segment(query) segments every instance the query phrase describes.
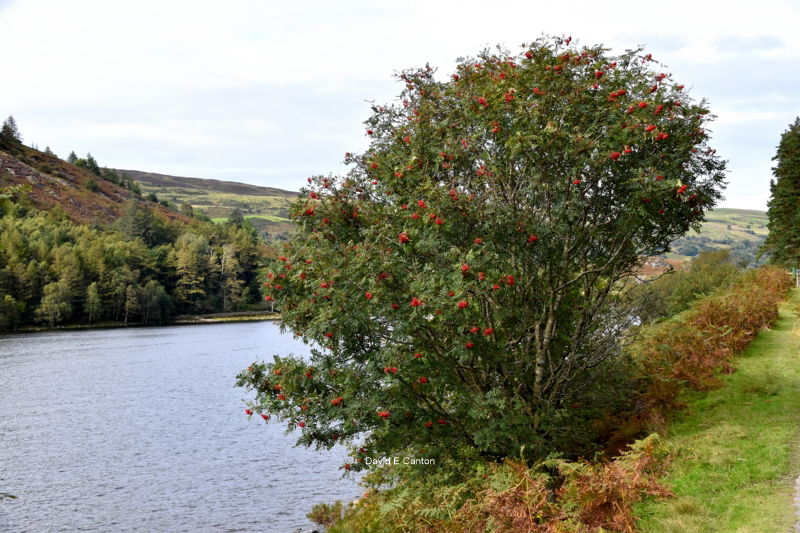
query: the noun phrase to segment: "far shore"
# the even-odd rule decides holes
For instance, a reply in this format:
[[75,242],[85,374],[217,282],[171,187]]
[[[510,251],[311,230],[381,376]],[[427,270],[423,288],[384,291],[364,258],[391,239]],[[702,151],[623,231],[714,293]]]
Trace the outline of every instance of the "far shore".
[[71,330],[107,329],[116,328],[151,327],[203,324],[213,324],[231,322],[262,321],[274,321],[280,319],[280,313],[265,311],[238,311],[240,312],[217,313],[198,315],[177,315],[169,322],[161,324],[155,322],[150,324],[131,322],[126,323],[120,322],[101,322],[89,324],[68,324],[51,327],[47,326],[24,326],[14,330],[0,332],[0,335],[7,334]]

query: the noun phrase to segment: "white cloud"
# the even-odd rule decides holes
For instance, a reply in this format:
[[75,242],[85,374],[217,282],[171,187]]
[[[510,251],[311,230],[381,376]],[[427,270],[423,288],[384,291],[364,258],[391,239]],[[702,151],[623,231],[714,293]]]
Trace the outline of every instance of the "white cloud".
[[408,1],[401,4],[351,0],[337,2],[309,1],[299,4],[245,0],[218,2],[177,0],[124,2],[36,0],[0,2],[0,49],[7,51],[3,60],[4,83],[0,84],[0,114],[15,114],[27,140],[52,147],[58,154],[91,152],[107,165],[192,176],[225,178],[296,189],[307,175],[339,171],[343,151],[357,151],[367,146],[361,123],[370,113],[366,100],[390,101],[401,87],[392,80],[392,72],[428,62],[448,74],[459,56],[472,55],[498,42],[512,48],[546,34],[571,35],[584,44],[604,43],[617,52],[643,44],[698,96],[708,97],[719,119],[714,126],[717,152],[732,162],[726,206],[765,208],[771,156],[780,134],[800,111],[795,95],[800,78],[794,66],[800,59],[800,6],[791,0],[742,3],[677,0],[666,4],[629,4],[574,1],[567,5],[532,0],[493,4],[471,0]]

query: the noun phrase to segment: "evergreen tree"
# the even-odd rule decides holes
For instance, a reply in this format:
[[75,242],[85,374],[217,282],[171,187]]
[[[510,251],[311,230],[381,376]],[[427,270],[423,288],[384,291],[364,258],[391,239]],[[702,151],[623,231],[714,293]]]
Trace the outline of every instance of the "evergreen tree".
[[5,330],[11,330],[16,329],[20,322],[22,312],[24,308],[24,303],[16,300],[10,294],[4,294],[0,300],[0,331]]
[[122,233],[127,240],[131,240],[139,238],[148,246],[153,246],[164,243],[170,240],[170,235],[162,220],[155,216],[151,209],[137,204],[135,200],[129,199],[125,206],[124,214],[116,221],[115,225]]
[[99,176],[101,175],[100,168],[96,161],[90,153],[87,153],[86,160],[85,158],[86,163],[85,168],[95,175]]
[[68,156],[67,161],[68,163],[73,164],[77,164],[77,163],[79,159],[75,152],[71,151]]
[[115,169],[111,169],[107,167],[103,167],[100,171],[100,177],[115,184],[121,185],[127,187],[127,186],[124,180]]
[[233,245],[225,244],[222,248],[217,267],[219,272],[220,282],[220,290],[223,302],[223,310],[226,312],[234,310],[238,307],[242,299],[242,293],[244,282],[241,278],[241,267],[237,257],[237,250]]
[[178,279],[174,294],[176,301],[184,312],[197,312],[203,309],[203,302],[207,295],[205,284],[207,266],[208,240],[203,236],[188,232],[180,236],[175,244],[175,250],[170,262],[174,266]]
[[9,116],[2,125],[2,129],[0,129],[0,139],[7,142],[22,143],[22,138],[18,128],[15,120],[13,116]]
[[22,148],[21,137],[15,121],[13,117],[9,116],[0,129],[0,148],[5,150],[13,154],[15,154]]
[[776,154],[772,159],[778,163],[773,169],[775,179],[770,182],[771,198],[768,204],[769,234],[761,250],[771,253],[773,262],[787,266],[797,266],[800,261],[800,117],[783,133]]
[[241,228],[244,224],[245,220],[242,212],[237,206],[231,213],[227,221],[227,225],[233,226],[237,228]]

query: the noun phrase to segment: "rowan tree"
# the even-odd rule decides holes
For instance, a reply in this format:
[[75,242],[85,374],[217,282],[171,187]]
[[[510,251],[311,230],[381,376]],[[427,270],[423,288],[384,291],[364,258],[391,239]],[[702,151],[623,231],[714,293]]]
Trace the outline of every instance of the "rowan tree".
[[299,229],[266,282],[266,298],[280,306],[283,327],[312,344],[310,357],[276,355],[271,363],[255,363],[239,375],[239,384],[257,390],[249,412],[283,419],[290,429],[300,428],[299,444],[331,447],[335,442],[351,443],[356,461],[346,469],[364,467],[363,456],[405,453],[435,458],[468,457],[540,457],[554,450],[568,450],[587,433],[601,403],[620,391],[602,392],[628,320],[618,304],[619,282],[634,273],[647,256],[666,252],[673,240],[701,224],[704,212],[720,199],[725,165],[707,145],[709,113],[705,102],[694,102],[650,56],[637,49],[614,57],[603,46],[578,47],[567,39],[542,39],[523,47],[519,55],[500,49],[460,60],[453,76],[441,80],[430,66],[398,74],[405,87],[395,104],[375,107],[365,126],[371,144],[365,153],[345,155],[351,171],[340,177],[313,177],[292,208]]

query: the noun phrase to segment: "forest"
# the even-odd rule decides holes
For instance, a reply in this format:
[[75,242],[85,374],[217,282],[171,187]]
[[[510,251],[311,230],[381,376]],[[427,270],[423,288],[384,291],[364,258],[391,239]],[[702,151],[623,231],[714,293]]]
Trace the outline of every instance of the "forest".
[[70,323],[93,324],[110,322],[155,324],[168,322],[176,314],[195,314],[236,310],[259,299],[257,276],[266,252],[252,228],[243,219],[222,225],[192,220],[188,224],[161,219],[148,207],[131,200],[125,207],[123,216],[110,226],[76,224],[59,208],[46,211],[37,210],[27,202],[23,191],[6,191],[0,202],[0,329],[8,330],[31,324],[51,326]]

